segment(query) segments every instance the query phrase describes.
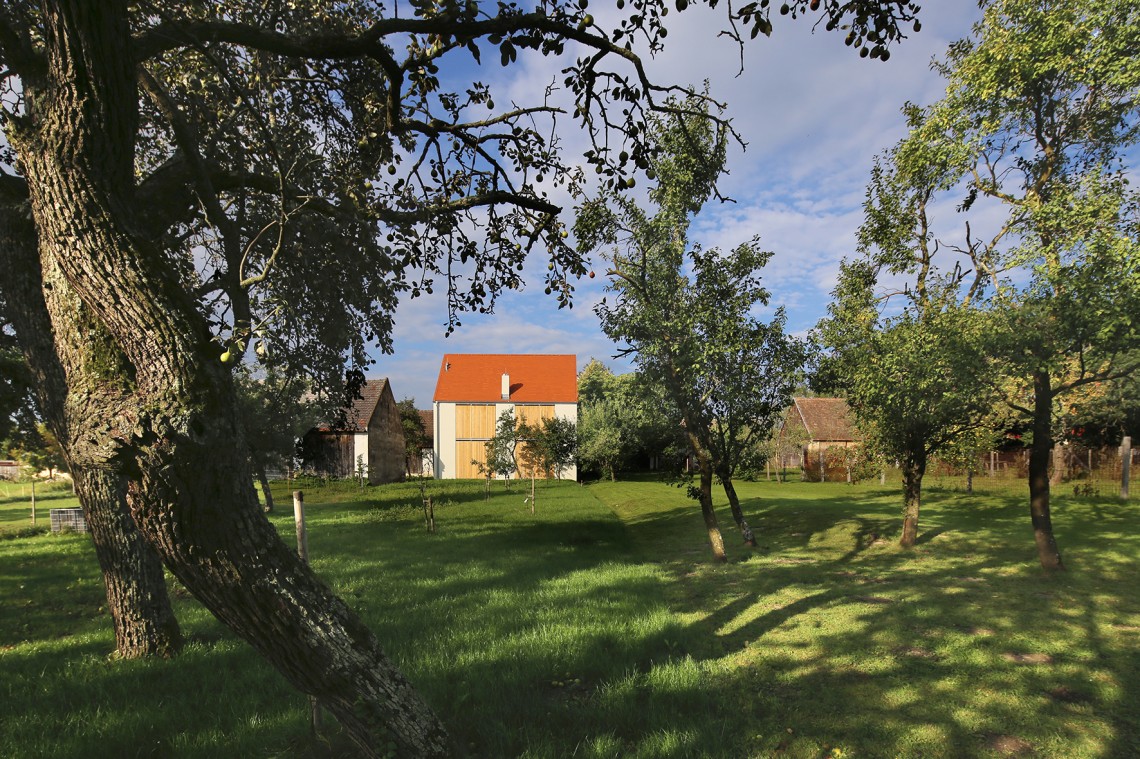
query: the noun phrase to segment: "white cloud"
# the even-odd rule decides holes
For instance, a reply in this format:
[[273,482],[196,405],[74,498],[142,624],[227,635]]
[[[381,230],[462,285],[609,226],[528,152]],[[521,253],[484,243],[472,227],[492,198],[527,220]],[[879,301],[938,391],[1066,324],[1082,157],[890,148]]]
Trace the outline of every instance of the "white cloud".
[[[824,315],[841,258],[854,252],[854,233],[862,218],[861,203],[873,156],[904,136],[906,126],[898,109],[908,100],[926,104],[940,97],[944,83],[928,69],[931,58],[943,54],[949,41],[963,36],[979,13],[973,4],[945,3],[922,9],[924,30],[894,48],[889,62],[862,60],[844,45],[841,33],[811,32],[810,24],[777,17],[771,39],[758,38],[745,46],[745,72],[738,77],[739,50],[716,34],[724,25],[722,12],[695,6],[683,14],[670,14],[666,52],[648,63],[649,76],[659,83],[697,84],[708,78],[714,96],[729,103],[729,115],[750,147],[733,153],[722,188],[737,204],[708,206],[696,222],[693,237],[709,247],[729,248],[759,233],[762,247],[775,252],[763,275],[775,306],[786,305],[790,330],[803,332]],[[440,294],[403,303],[396,317],[395,357],[382,357],[376,371],[392,376],[397,395],[405,394],[396,378],[407,377],[419,404],[427,406],[443,352],[573,352],[583,364],[592,355],[608,362],[615,348],[600,332],[591,306],[602,297],[603,277],[578,282],[575,309],[559,311],[554,300],[542,295],[546,261],[540,254],[525,265],[526,291],[506,295],[491,316],[462,316],[463,327],[444,341],[445,304]],[[576,54],[571,48],[562,59],[520,55],[520,65],[500,69],[497,55],[487,54],[483,67],[465,66],[463,74],[492,84],[497,101],[533,105],[550,82],[562,83],[561,71]],[[585,134],[566,116],[558,119],[567,160],[585,148]],[[599,25],[613,29],[616,9],[595,9]],[[570,209],[574,201],[555,189],[551,198]],[[954,219],[940,210],[949,231]]]

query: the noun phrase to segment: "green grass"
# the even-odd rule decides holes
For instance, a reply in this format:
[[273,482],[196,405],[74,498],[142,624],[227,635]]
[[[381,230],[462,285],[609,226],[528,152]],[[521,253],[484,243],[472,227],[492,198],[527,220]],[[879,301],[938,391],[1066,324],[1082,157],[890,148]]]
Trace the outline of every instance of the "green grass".
[[[1069,573],[1046,578],[1037,567],[1023,493],[1006,488],[970,495],[949,480],[927,491],[917,549],[897,549],[900,495],[876,484],[741,483],[739,489],[762,546],[746,550],[721,509],[731,561],[712,563],[699,513],[681,490],[651,481],[540,485],[537,515],[531,515],[519,486],[507,494],[497,482],[486,501],[480,483],[431,483],[439,530],[427,534],[414,484],[361,489],[343,484],[305,490],[313,565],[363,616],[470,755],[485,757],[944,757],[977,756],[1114,757],[1140,754],[1140,571],[1135,506],[1107,498],[1055,497],[1054,520]],[[178,615],[190,642],[184,654],[166,663],[110,660],[113,644],[93,552],[86,536],[39,534],[0,541],[0,756],[338,756],[347,747],[333,726],[317,739],[309,737],[305,700],[172,583]],[[294,540],[289,495],[282,485],[274,521],[285,540]],[[0,530],[8,530],[11,499],[0,490]]]
[[37,482],[36,487],[36,523],[32,523],[31,496],[31,485],[27,482],[16,482],[0,480],[0,539],[21,535],[36,534],[50,529],[50,508],[78,508],[78,501],[72,492],[70,481],[61,478],[50,482]]

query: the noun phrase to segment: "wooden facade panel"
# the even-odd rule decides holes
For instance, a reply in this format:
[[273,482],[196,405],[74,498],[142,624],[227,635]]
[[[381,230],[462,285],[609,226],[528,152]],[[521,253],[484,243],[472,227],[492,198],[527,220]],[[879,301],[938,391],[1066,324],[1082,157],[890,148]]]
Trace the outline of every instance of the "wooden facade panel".
[[526,423],[532,425],[539,425],[544,419],[554,418],[554,411],[555,407],[552,403],[551,405],[515,405],[515,412],[516,419],[519,424]]
[[[515,451],[515,459],[518,463],[519,469],[516,476],[520,479],[530,479],[532,475],[532,468],[527,465],[525,455],[525,443],[517,443]],[[544,470],[539,468],[534,471],[534,475],[536,479],[548,479],[548,473]]]
[[495,433],[496,414],[494,405],[478,404],[461,404],[456,406],[456,439],[461,440],[486,440],[492,438]]
[[461,479],[480,478],[484,476],[472,461],[486,462],[485,441],[461,441],[456,441],[456,477]]

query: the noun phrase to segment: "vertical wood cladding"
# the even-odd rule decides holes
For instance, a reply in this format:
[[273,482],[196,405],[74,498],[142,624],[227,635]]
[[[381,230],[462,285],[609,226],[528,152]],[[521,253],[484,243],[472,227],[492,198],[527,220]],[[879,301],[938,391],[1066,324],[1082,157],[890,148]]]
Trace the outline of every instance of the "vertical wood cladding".
[[494,436],[496,420],[496,406],[485,404],[461,404],[456,406],[456,440],[489,440]]

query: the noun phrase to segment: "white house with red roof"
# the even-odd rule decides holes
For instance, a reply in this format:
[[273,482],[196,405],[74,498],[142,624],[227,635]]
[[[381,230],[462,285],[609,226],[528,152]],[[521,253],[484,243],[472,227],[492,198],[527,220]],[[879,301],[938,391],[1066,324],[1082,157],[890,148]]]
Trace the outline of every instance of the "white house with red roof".
[[[474,478],[482,476],[473,461],[486,461],[485,443],[493,437],[498,416],[505,410],[512,409],[517,420],[535,424],[545,418],[558,417],[577,423],[577,360],[574,354],[543,355],[539,354],[448,354],[443,357],[433,400],[435,477],[441,479]],[[576,465],[562,472],[565,479],[577,479]]]

